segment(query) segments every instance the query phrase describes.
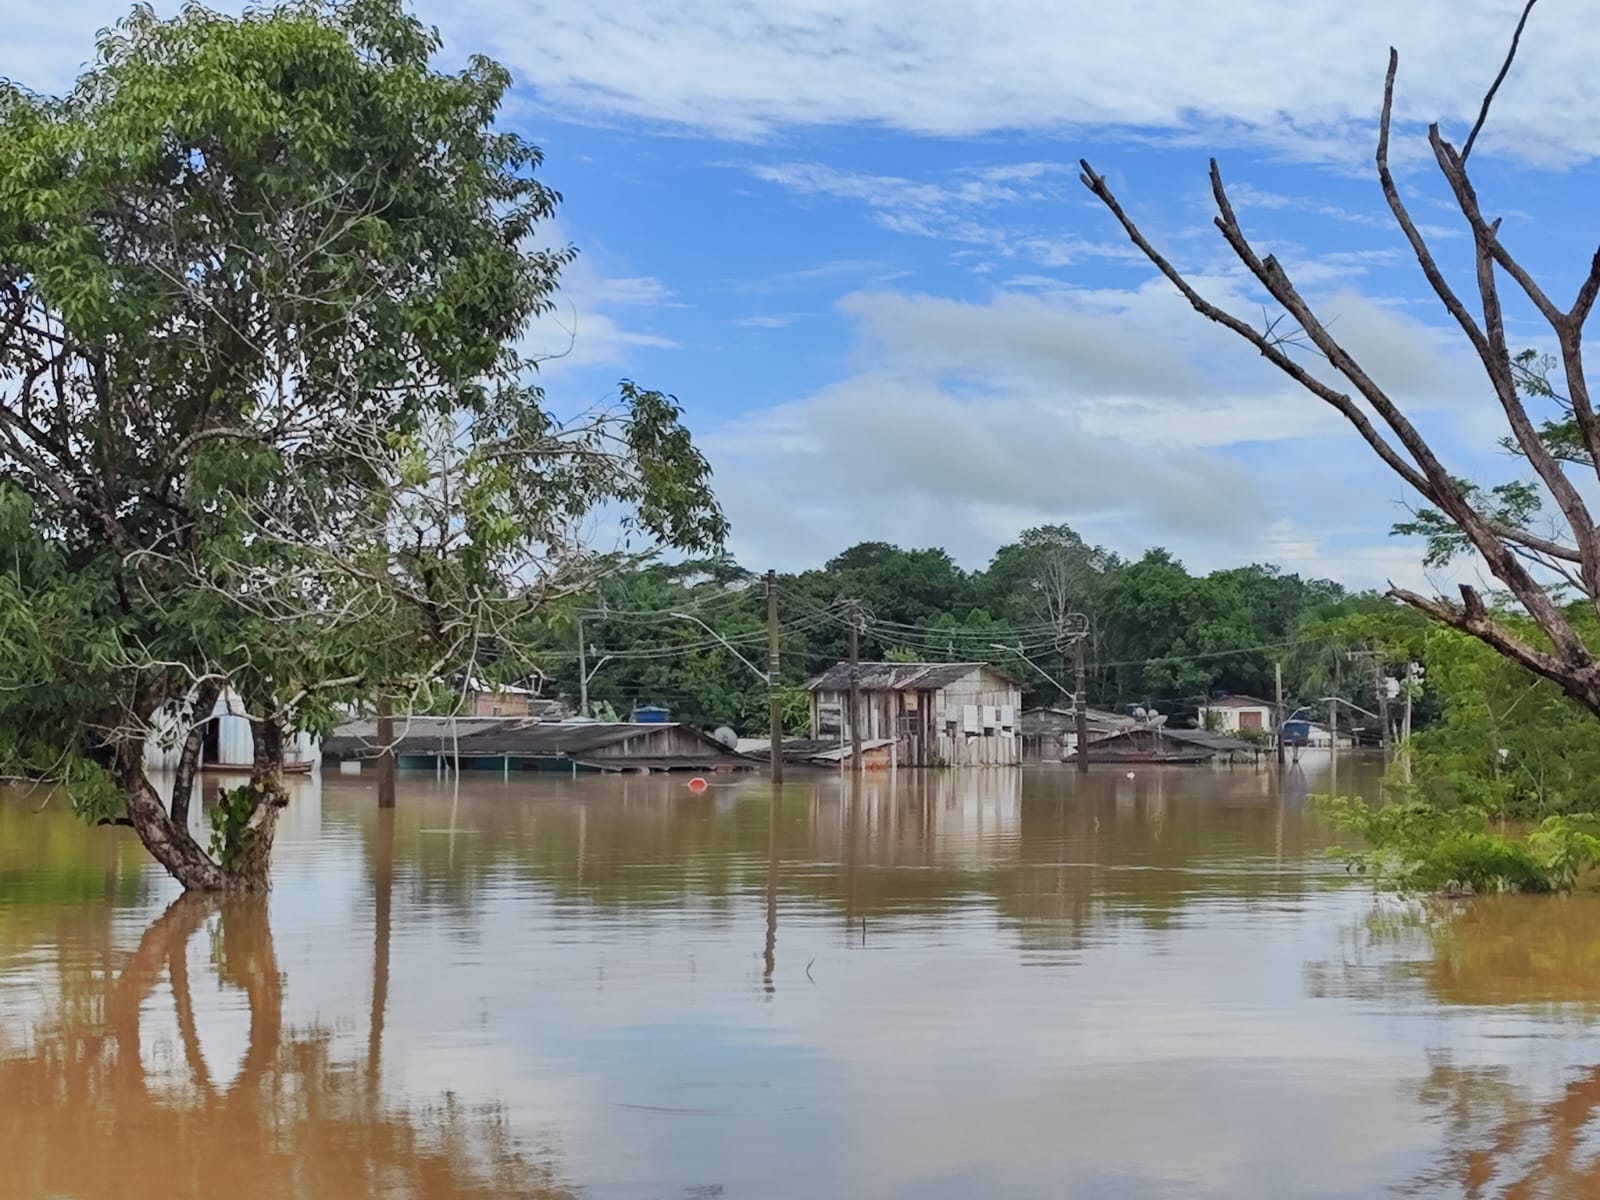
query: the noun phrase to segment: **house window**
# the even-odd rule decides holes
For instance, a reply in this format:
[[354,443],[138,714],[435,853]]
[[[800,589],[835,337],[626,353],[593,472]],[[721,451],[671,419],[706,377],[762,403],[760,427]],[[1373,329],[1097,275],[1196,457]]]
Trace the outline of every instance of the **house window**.
[[491,715],[497,717],[502,716],[502,706],[497,704],[492,706],[491,711]]
[[1261,730],[1263,726],[1262,713],[1258,710],[1239,710],[1239,727],[1243,730]]

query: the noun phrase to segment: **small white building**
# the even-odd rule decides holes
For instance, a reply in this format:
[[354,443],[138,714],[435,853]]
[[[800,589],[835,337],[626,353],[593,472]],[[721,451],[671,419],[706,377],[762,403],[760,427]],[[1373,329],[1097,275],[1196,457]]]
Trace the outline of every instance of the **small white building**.
[[[232,688],[223,690],[205,721],[205,730],[201,761],[201,768],[222,771],[250,771],[254,761],[254,735],[241,699]],[[147,769],[156,772],[168,772],[175,769],[190,727],[189,718],[175,705],[157,712],[152,719],[152,732],[145,740],[144,759]],[[321,759],[317,740],[303,732],[285,740],[283,768],[288,772],[310,771]]]
[[1201,728],[1214,732],[1232,734],[1255,731],[1270,733],[1274,727],[1273,704],[1248,696],[1223,696],[1212,698],[1198,709],[1198,721]]

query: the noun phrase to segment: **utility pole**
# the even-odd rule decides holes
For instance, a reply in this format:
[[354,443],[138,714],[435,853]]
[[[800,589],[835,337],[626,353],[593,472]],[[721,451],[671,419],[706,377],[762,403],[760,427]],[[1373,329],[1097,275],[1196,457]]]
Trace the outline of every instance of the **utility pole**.
[[783,733],[782,726],[782,703],[778,688],[780,645],[780,632],[775,571],[769,570],[766,575],[767,618],[768,628],[768,665],[767,675],[769,698],[769,728],[771,763],[771,778],[774,784],[781,783],[783,777],[782,758]]
[[1088,740],[1088,727],[1086,701],[1087,697],[1087,673],[1084,637],[1080,636],[1075,641],[1075,688],[1074,701],[1077,749],[1076,754],[1076,767],[1079,774],[1087,773],[1089,768],[1087,756]]
[[852,599],[849,604],[849,660],[850,664],[849,685],[849,727],[852,771],[861,771],[863,767],[859,716],[860,690],[859,636],[862,622],[861,618],[862,612],[860,604]]
[[378,696],[377,705],[376,738],[380,747],[378,762],[378,808],[391,810],[396,804],[396,764],[394,752],[394,729],[390,697],[384,692]]
[[1281,662],[1275,662],[1275,725],[1276,761],[1281,767],[1285,762],[1284,731],[1284,707]]
[[580,700],[579,717],[587,717],[589,713],[588,690],[588,679],[585,642],[582,616],[578,615],[577,620],[578,657],[577,658],[580,683]]
[[1372,654],[1374,684],[1380,723],[1380,748],[1387,752],[1390,746],[1390,731],[1389,700],[1382,673],[1382,655],[1375,651]]

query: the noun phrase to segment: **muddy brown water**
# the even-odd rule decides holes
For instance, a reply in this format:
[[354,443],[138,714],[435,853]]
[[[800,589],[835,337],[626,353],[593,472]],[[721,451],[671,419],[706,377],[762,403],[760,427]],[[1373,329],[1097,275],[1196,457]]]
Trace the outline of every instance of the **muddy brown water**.
[[[298,783],[279,835],[273,892],[265,902],[185,902],[123,831],[85,830],[59,802],[11,794],[0,802],[0,1196],[11,1198],[558,1198],[1083,1197],[1236,1199],[1405,1197],[1600,1198],[1600,899],[1488,900],[1430,907],[1377,897],[1325,856],[1332,836],[1306,799],[1328,785],[1326,760],[1288,772],[1191,768],[1075,774],[1050,768],[792,779],[775,809],[764,780],[719,781],[698,796],[678,777],[402,777],[398,811],[379,814],[371,781],[331,775]],[[1374,766],[1344,762],[1339,783],[1374,790]]]

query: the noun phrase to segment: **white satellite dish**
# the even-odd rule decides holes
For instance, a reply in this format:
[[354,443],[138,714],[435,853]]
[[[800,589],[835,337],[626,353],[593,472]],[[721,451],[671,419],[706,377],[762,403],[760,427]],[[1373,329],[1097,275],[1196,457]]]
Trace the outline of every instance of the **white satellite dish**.
[[1149,715],[1144,707],[1135,707],[1133,715],[1138,719],[1144,719]]
[[731,727],[723,726],[716,729],[712,735],[713,739],[729,749],[736,749],[739,740],[736,732]]

